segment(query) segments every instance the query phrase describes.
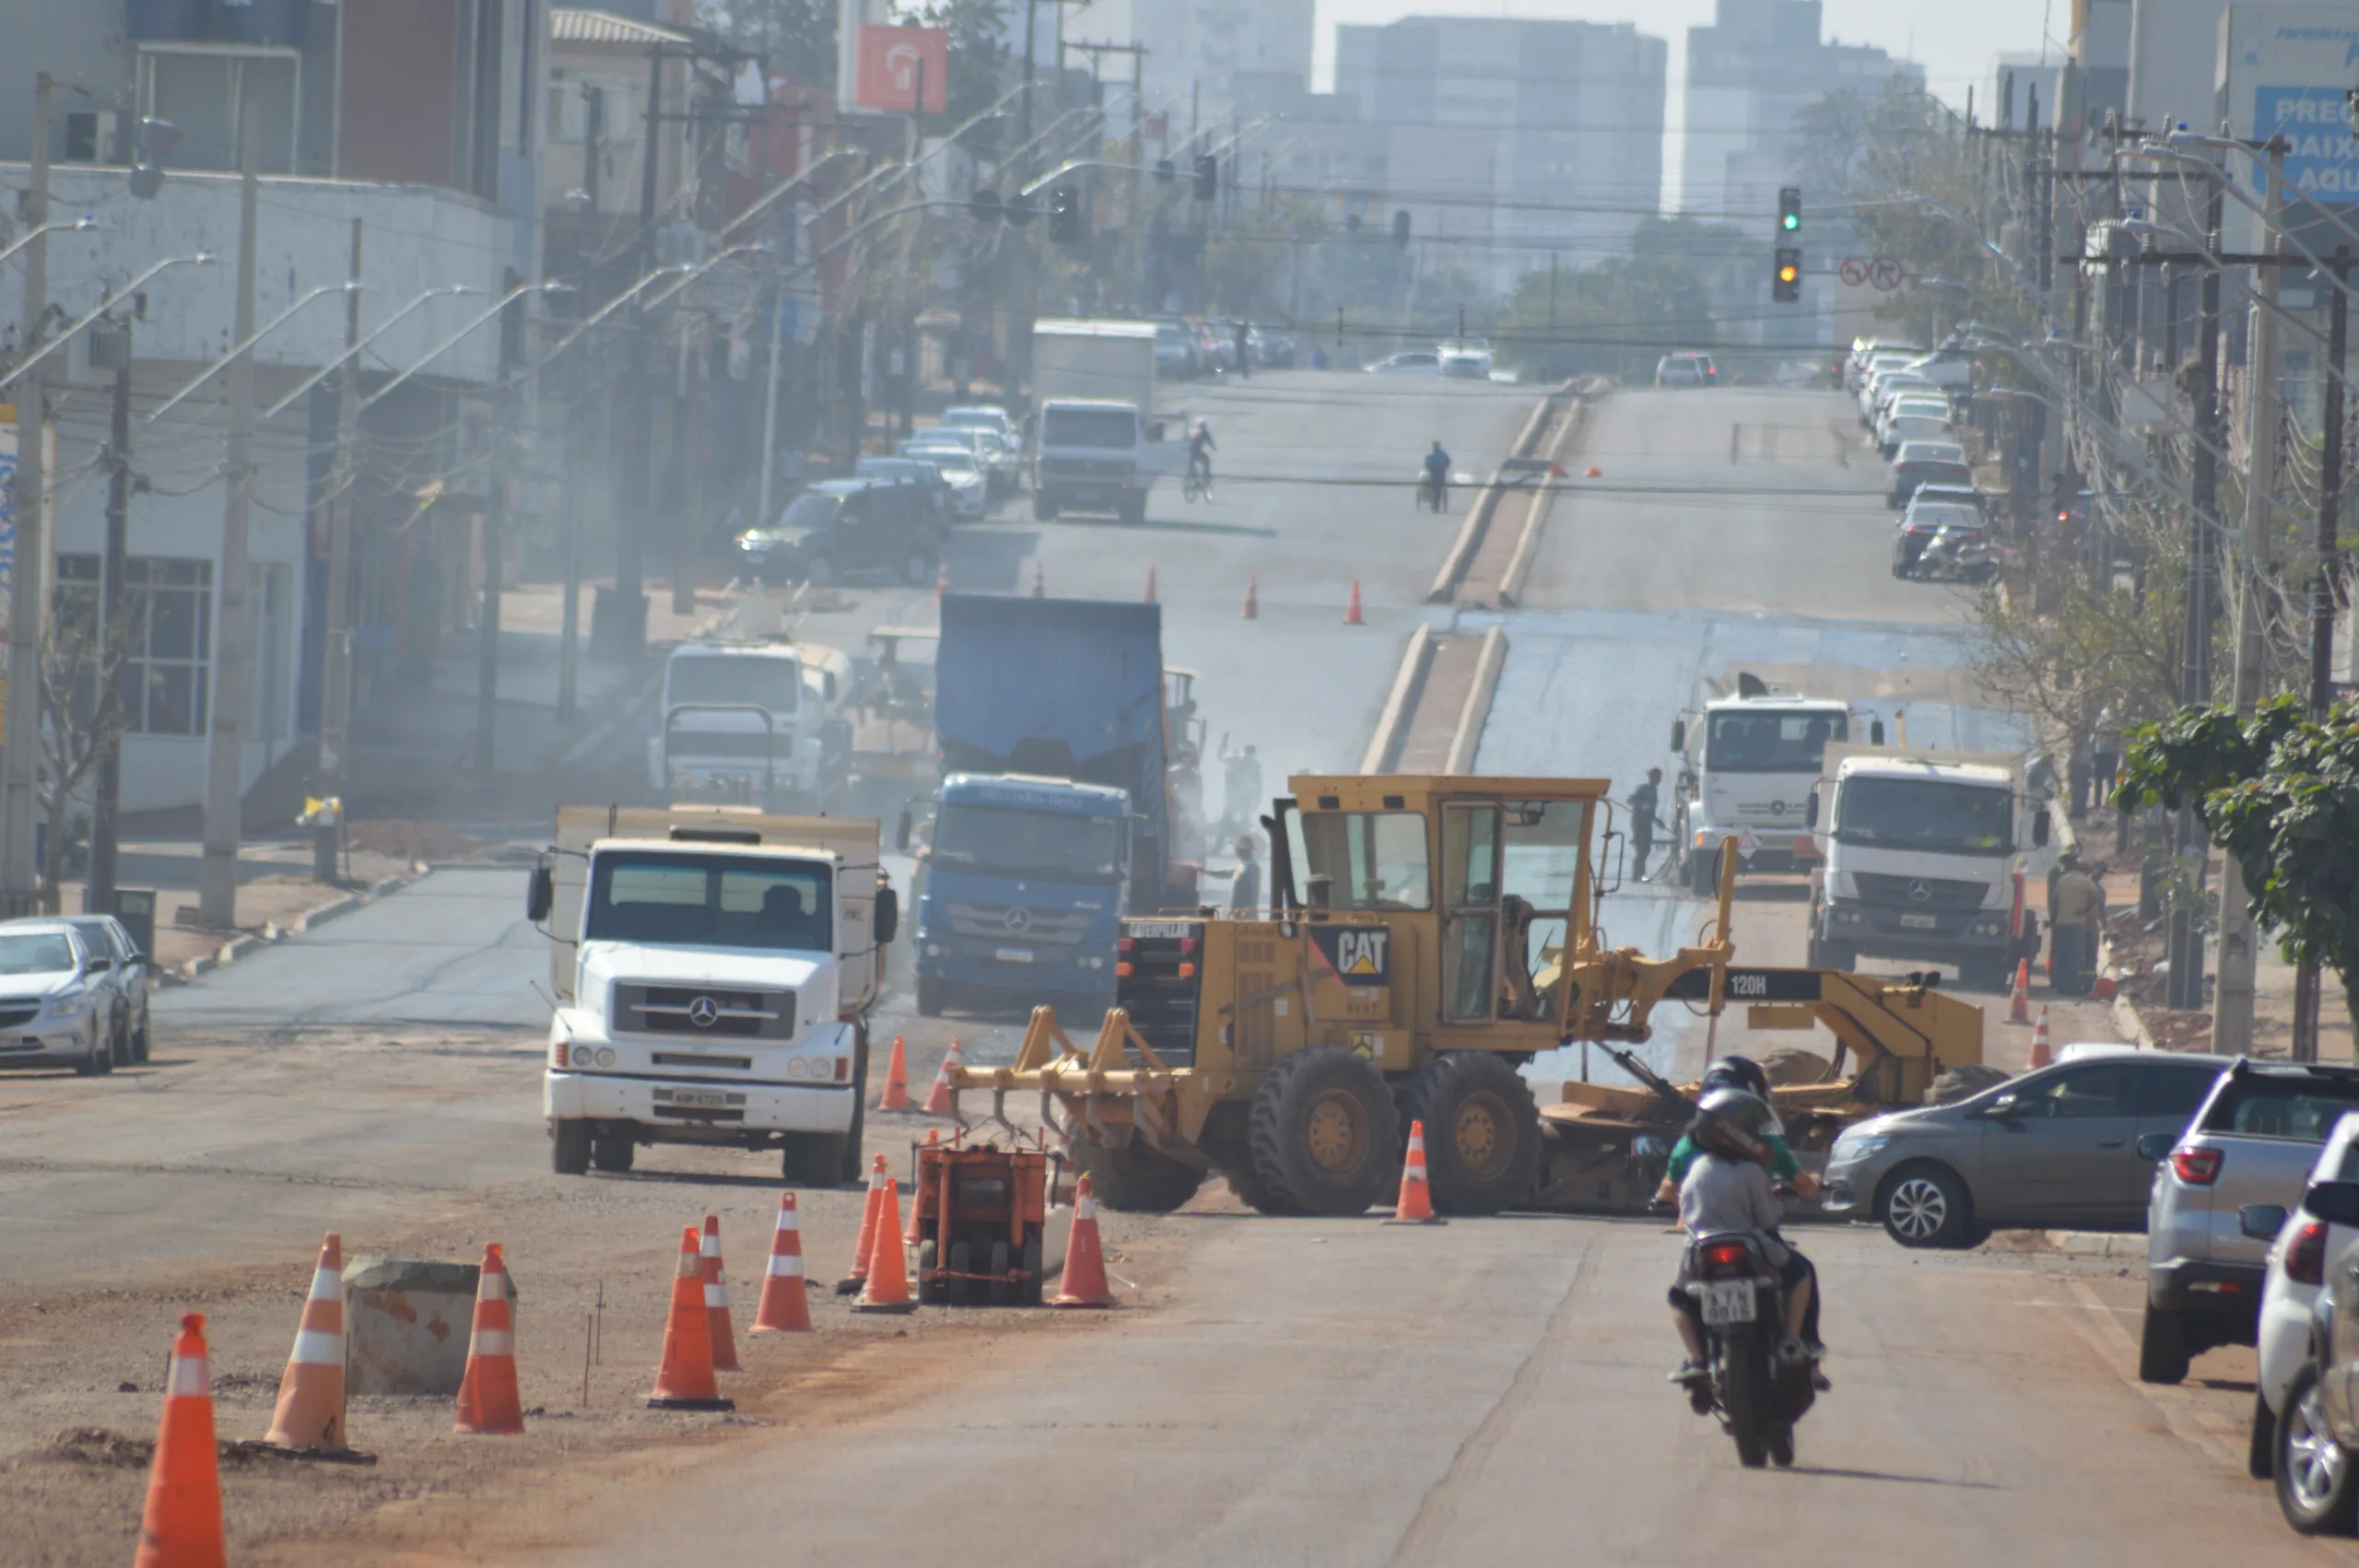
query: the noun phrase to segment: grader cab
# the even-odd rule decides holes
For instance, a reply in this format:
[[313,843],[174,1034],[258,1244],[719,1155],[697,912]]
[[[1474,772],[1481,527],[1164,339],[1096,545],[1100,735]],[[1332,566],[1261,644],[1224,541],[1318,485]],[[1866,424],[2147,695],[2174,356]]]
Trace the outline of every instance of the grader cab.
[[1015,1067],[953,1069],[953,1091],[990,1091],[1001,1117],[1008,1093],[1035,1093],[1109,1206],[1152,1211],[1179,1208],[1215,1171],[1252,1207],[1266,1213],[1354,1214],[1390,1196],[1410,1119],[1424,1121],[1433,1199],[1448,1212],[1493,1213],[1531,1195],[1542,1155],[1541,1116],[1520,1066],[1568,1041],[1646,1041],[1651,1009],[1679,987],[1717,1014],[1730,958],[1728,865],[1708,941],[1660,961],[1600,944],[1598,905],[1614,883],[1607,780],[1382,776],[1297,778],[1264,825],[1271,832],[1272,908],[1250,915],[1191,912],[1124,922],[1118,946],[1118,1004],[1086,1050],[1039,1009]]

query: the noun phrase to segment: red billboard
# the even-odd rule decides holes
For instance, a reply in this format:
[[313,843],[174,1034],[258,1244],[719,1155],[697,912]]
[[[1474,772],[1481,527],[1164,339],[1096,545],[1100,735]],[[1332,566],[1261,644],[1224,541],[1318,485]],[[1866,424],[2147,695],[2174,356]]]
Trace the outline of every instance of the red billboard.
[[921,83],[924,113],[941,113],[945,110],[948,66],[948,36],[945,29],[908,26],[863,25],[859,30],[855,104],[858,109],[886,112],[911,112]]

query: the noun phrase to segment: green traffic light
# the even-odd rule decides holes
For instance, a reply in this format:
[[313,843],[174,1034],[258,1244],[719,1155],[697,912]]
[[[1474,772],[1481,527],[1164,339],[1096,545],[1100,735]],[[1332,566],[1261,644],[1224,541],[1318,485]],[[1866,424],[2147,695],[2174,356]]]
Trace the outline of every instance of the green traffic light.
[[1788,231],[1793,231],[1799,228],[1800,218],[1798,213],[1789,212],[1782,216],[1782,228]]

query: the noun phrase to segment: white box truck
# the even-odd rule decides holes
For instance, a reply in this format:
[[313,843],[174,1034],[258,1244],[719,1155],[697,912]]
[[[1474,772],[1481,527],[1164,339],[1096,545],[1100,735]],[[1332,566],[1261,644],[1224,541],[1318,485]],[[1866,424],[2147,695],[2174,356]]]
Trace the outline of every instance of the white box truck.
[[531,874],[527,915],[548,936],[554,992],[543,1104],[558,1174],[629,1170],[637,1147],[665,1143],[781,1150],[787,1183],[825,1187],[858,1178],[868,1051],[867,1012],[880,991],[884,953],[898,926],[898,901],[879,863],[879,825],[869,819],[772,816],[752,807],[681,805],[665,808],[560,807],[553,843]]
[[1164,425],[1156,415],[1155,325],[1147,321],[1042,319],[1034,325],[1032,385],[1036,408],[1032,477],[1035,519],[1049,521],[1064,510],[1109,513],[1133,524],[1144,521],[1148,492],[1166,462],[1156,447],[1164,439]]

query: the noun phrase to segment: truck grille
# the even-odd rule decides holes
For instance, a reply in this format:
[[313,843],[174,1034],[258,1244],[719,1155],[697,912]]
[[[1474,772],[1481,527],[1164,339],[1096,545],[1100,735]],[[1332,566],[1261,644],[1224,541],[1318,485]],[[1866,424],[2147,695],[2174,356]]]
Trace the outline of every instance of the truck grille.
[[795,999],[792,990],[758,990],[623,982],[615,986],[613,1015],[618,1031],[702,1037],[731,1037],[786,1040],[795,1034]]
[[1853,876],[1861,902],[1872,905],[1907,907],[1931,910],[1976,910],[1982,907],[1986,891],[1985,884],[1969,881],[1906,877],[1889,874],[1860,872]]
[[1091,912],[1047,910],[1022,906],[951,901],[947,906],[952,933],[959,937],[1003,942],[1019,941],[1035,943],[1074,944],[1084,939],[1092,919]]
[[751,759],[758,761],[774,755],[782,762],[792,755],[795,742],[792,732],[782,725],[775,738],[759,731],[674,731],[669,737],[667,755],[672,763],[692,765],[709,759]]
[[[1202,990],[1203,926],[1192,922],[1141,921],[1124,922],[1117,946],[1117,1004],[1127,1011],[1131,1024],[1168,1067],[1191,1066]],[[1183,977],[1179,971],[1184,964],[1192,971]]]

